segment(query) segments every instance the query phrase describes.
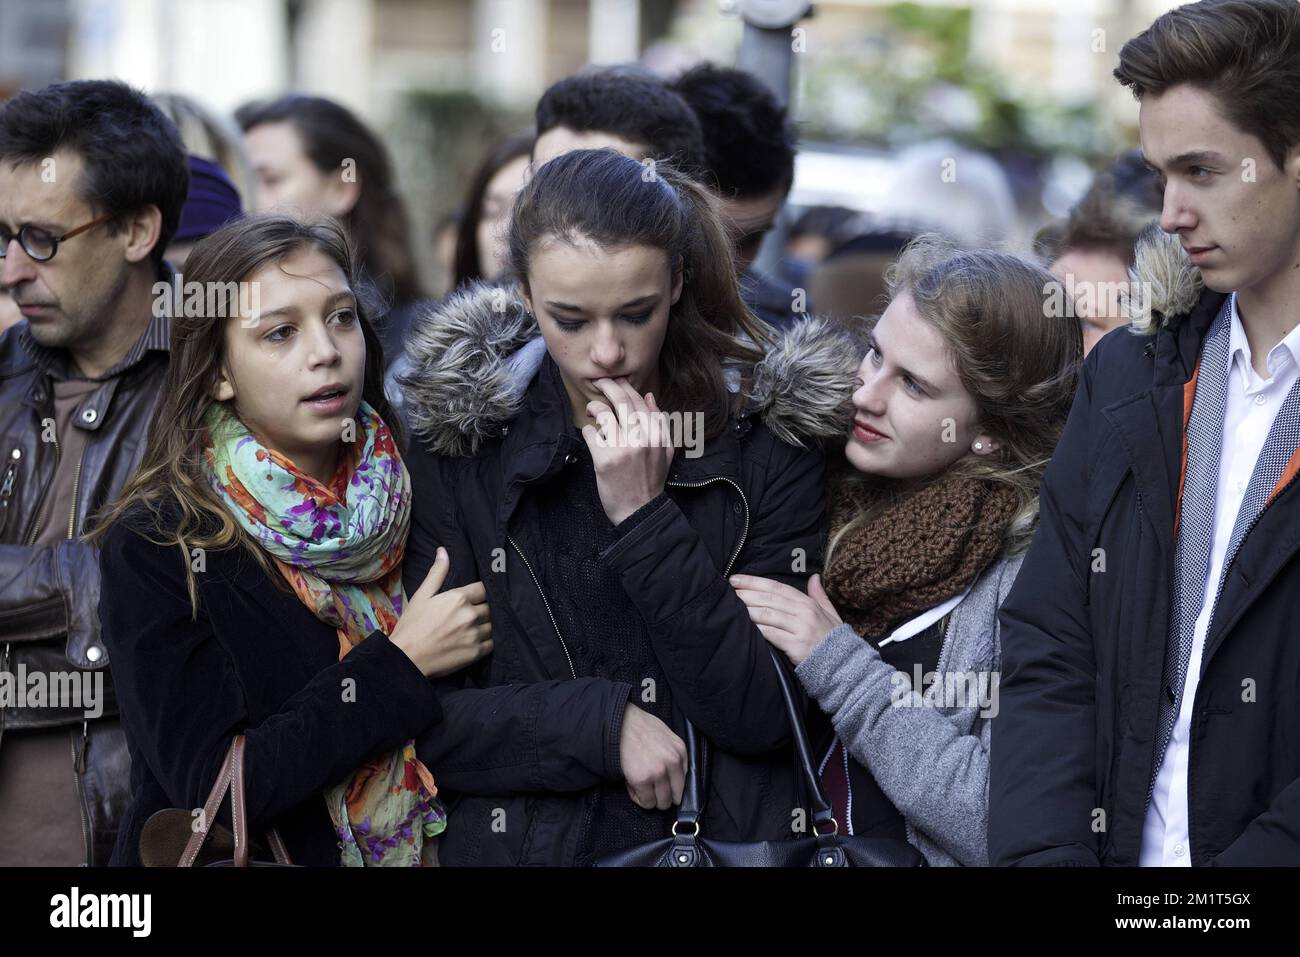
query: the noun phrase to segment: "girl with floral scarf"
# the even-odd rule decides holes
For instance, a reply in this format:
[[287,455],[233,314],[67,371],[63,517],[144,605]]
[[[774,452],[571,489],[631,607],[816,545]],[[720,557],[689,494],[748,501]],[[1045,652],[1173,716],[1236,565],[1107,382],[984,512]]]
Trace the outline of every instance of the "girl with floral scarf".
[[[336,630],[339,662],[379,631],[428,678],[458,670],[491,650],[485,598],[480,582],[436,594],[447,569],[445,561],[408,600],[403,591],[401,567],[410,525],[411,485],[381,386],[382,355],[353,287],[350,250],[342,233],[333,224],[302,224],[280,216],[261,216],[226,227],[194,248],[187,271],[219,289],[250,287],[256,294],[206,304],[205,315],[174,317],[172,371],[141,467],[100,528],[143,506],[156,518],[179,511],[180,521],[154,521],[158,544],[179,544],[184,550],[243,547],[282,591],[290,590],[315,618]],[[372,755],[341,780],[325,782],[322,792],[345,866],[417,866],[434,862],[433,839],[447,826],[434,778],[418,757],[413,736],[396,748]],[[185,572],[196,617],[199,603],[193,570]]]

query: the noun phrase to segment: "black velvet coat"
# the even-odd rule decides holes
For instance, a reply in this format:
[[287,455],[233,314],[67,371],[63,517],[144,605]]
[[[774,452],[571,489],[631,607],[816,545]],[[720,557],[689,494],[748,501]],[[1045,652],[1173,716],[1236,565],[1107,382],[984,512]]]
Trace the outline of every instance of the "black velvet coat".
[[[377,630],[339,660],[336,630],[316,618],[292,592],[279,588],[243,549],[206,553],[206,570],[196,573],[200,607],[193,619],[180,549],[153,544],[120,522],[108,532],[102,551],[100,615],[132,761],[132,805],[121,827],[111,863],[139,865],[138,833],[150,814],[165,807],[201,808],[235,733],[246,734],[246,791],[251,836],[258,841],[267,825],[277,825],[295,864],[338,865],[340,849],[321,792],[371,757],[396,748],[440,720],[442,712],[434,687],[404,653]],[[218,817],[227,828],[231,824],[228,800]]]

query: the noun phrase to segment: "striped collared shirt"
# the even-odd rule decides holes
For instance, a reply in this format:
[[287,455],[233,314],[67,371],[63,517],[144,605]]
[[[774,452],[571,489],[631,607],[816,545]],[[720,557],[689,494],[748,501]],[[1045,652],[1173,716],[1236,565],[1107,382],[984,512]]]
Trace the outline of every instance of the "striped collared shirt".
[[[150,351],[169,352],[171,322],[169,309],[164,309],[161,316],[156,309],[147,328],[118,363],[96,380],[103,381],[117,377],[137,363]],[[27,325],[23,324],[18,334],[19,342],[41,372],[59,380],[71,378],[66,350],[61,348],[48,348],[36,342]],[[174,271],[170,264],[164,261],[159,270],[158,281],[172,286]]]

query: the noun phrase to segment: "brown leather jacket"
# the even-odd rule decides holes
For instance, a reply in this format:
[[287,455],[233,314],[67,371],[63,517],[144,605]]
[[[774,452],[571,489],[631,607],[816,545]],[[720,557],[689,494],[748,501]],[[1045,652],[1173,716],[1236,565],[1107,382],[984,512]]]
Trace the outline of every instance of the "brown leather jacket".
[[34,342],[24,321],[0,335],[0,670],[14,675],[39,673],[103,672],[102,716],[86,721],[84,708],[15,706],[15,696],[0,696],[0,749],[6,733],[67,725],[73,733],[69,761],[76,773],[82,811],[81,821],[68,824],[81,830],[90,866],[107,864],[120,821],[130,801],[130,760],[120,723],[98,617],[100,580],[97,550],[79,540],[98,510],[114,499],[140,461],[168,362],[169,318],[156,317],[127,355],[77,407],[72,425],[87,432],[69,523],[71,537],[54,545],[32,545],[37,518],[59,462],[59,444],[42,440],[43,421],[54,417],[52,380],[63,376],[66,359],[62,351],[45,349]]

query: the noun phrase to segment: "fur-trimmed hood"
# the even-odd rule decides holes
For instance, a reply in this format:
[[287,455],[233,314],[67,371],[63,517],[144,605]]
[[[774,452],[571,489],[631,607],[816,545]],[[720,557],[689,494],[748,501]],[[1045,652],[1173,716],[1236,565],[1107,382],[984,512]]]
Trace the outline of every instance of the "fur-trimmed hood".
[[1130,270],[1131,293],[1129,300],[1132,333],[1143,335],[1151,335],[1168,326],[1177,318],[1186,314],[1197,304],[1204,286],[1200,270],[1192,264],[1177,237],[1166,233],[1155,224],[1151,224],[1140,235],[1136,249],[1134,266]]
[[[406,365],[398,379],[410,428],[435,454],[474,456],[485,440],[501,434],[522,408],[527,389],[545,357],[545,344],[516,287],[477,282],[467,286],[414,317],[406,351]],[[850,401],[861,350],[847,331],[829,319],[810,316],[780,334],[766,356],[751,368],[745,413],[757,415],[779,439],[797,446],[846,435],[851,419]],[[733,391],[742,378],[730,370]]]

